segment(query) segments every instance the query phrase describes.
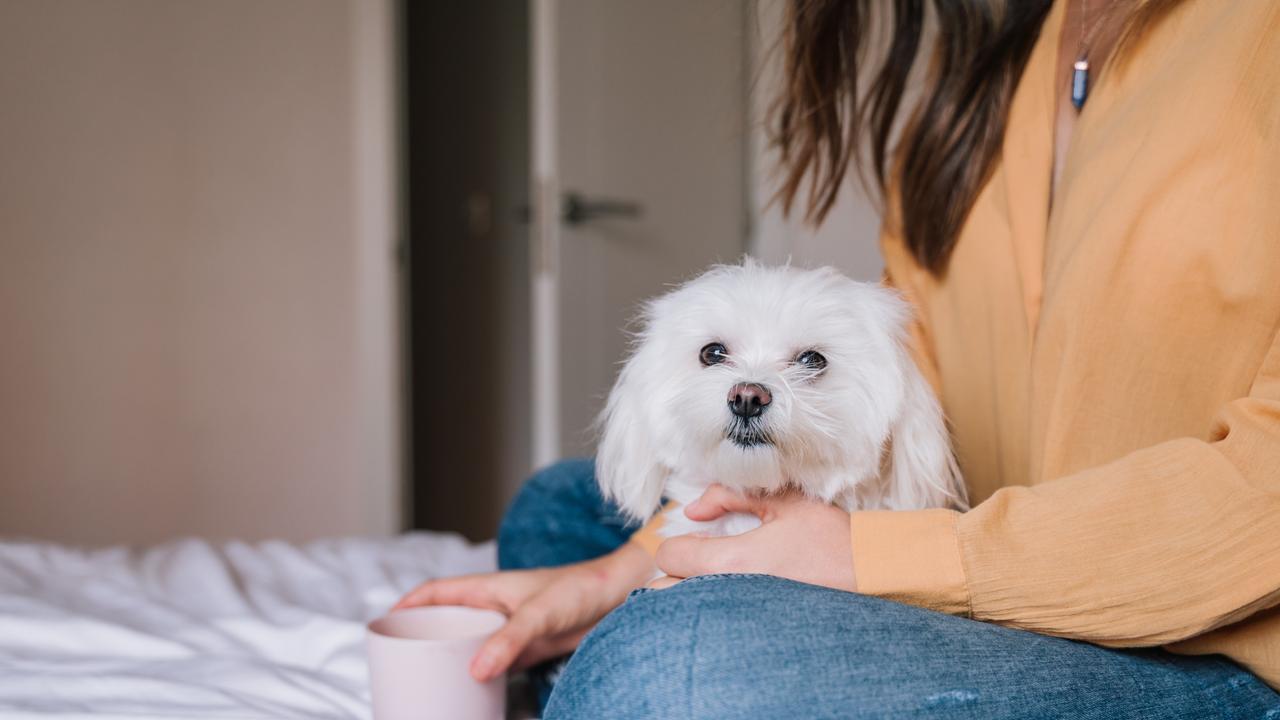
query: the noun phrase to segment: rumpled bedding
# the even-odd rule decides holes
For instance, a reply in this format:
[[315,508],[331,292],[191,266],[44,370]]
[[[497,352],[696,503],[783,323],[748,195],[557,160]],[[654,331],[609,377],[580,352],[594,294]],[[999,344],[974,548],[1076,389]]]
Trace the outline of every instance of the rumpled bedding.
[[456,535],[412,533],[388,539],[333,539],[306,544],[229,542],[216,544],[190,538],[142,550],[123,548],[84,550],[38,542],[0,542],[0,718],[369,718],[370,714],[363,624],[385,612],[402,593],[426,578],[492,570],[495,563],[493,544],[471,545]]

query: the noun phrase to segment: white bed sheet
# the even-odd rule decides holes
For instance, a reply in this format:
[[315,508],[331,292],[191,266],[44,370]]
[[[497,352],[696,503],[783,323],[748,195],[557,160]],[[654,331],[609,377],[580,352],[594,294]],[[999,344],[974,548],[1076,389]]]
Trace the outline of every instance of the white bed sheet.
[[84,551],[45,543],[0,542],[0,718],[369,718],[363,623],[383,613],[402,593],[425,578],[489,570],[495,565],[493,544],[471,545],[454,535],[413,533],[390,539],[339,539],[294,546],[283,542],[213,544],[185,539],[142,551],[120,548]]

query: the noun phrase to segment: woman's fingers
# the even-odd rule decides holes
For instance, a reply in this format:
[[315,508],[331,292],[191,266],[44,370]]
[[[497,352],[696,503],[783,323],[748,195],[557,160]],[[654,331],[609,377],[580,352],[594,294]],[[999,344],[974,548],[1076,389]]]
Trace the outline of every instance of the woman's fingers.
[[754,531],[745,534],[731,537],[702,537],[687,535],[668,539],[659,546],[655,559],[658,568],[667,575],[677,578],[685,578],[714,573],[751,571],[737,560],[742,556],[741,546]]
[[652,561],[642,548],[628,545],[603,558],[558,568],[510,571],[431,581],[423,584],[408,593],[396,604],[395,609],[427,605],[461,605],[499,610],[508,616],[507,622],[484,643],[471,660],[469,673],[478,680],[489,681],[516,664],[521,666],[570,652],[595,622],[620,602],[627,592],[652,572]]
[[520,654],[512,666],[511,670],[522,670],[546,660],[570,654],[577,648],[583,637],[589,632],[590,626],[570,631],[553,636],[535,639]]
[[531,642],[539,635],[539,619],[523,608],[512,615],[508,622],[488,639],[473,658],[470,665],[470,673],[477,681],[486,682],[506,671]]
[[712,484],[699,498],[684,508],[685,516],[692,520],[704,522],[714,520],[727,513],[739,512],[762,516],[765,506],[761,499],[743,495],[718,484]]
[[434,580],[423,583],[402,597],[391,610],[397,610],[426,605],[461,605],[478,608],[502,610],[491,589],[489,576],[464,576],[460,577]]
[[553,584],[532,597],[512,614],[507,623],[486,641],[473,659],[471,665],[471,673],[477,680],[486,681],[493,678],[510,668],[519,656],[535,641],[576,629],[581,611],[576,588]]

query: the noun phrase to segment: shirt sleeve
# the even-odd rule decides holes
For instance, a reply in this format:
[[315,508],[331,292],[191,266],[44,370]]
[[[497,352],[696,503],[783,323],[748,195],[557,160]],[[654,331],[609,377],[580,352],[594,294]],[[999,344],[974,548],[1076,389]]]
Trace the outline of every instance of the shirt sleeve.
[[1148,447],[1101,466],[1032,487],[1006,487],[970,511],[853,512],[851,534],[858,591],[1013,627],[1113,646],[1161,645],[1200,635],[1280,604],[1280,337],[1275,336],[1248,395],[1221,408],[1209,439],[1181,438]]

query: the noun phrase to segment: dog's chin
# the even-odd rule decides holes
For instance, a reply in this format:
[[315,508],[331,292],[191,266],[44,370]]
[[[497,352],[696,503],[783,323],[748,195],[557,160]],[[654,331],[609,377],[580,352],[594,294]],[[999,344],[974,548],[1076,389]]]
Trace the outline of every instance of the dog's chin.
[[767,432],[756,423],[739,422],[730,426],[726,433],[726,440],[738,448],[744,450],[749,450],[772,446],[773,442]]

